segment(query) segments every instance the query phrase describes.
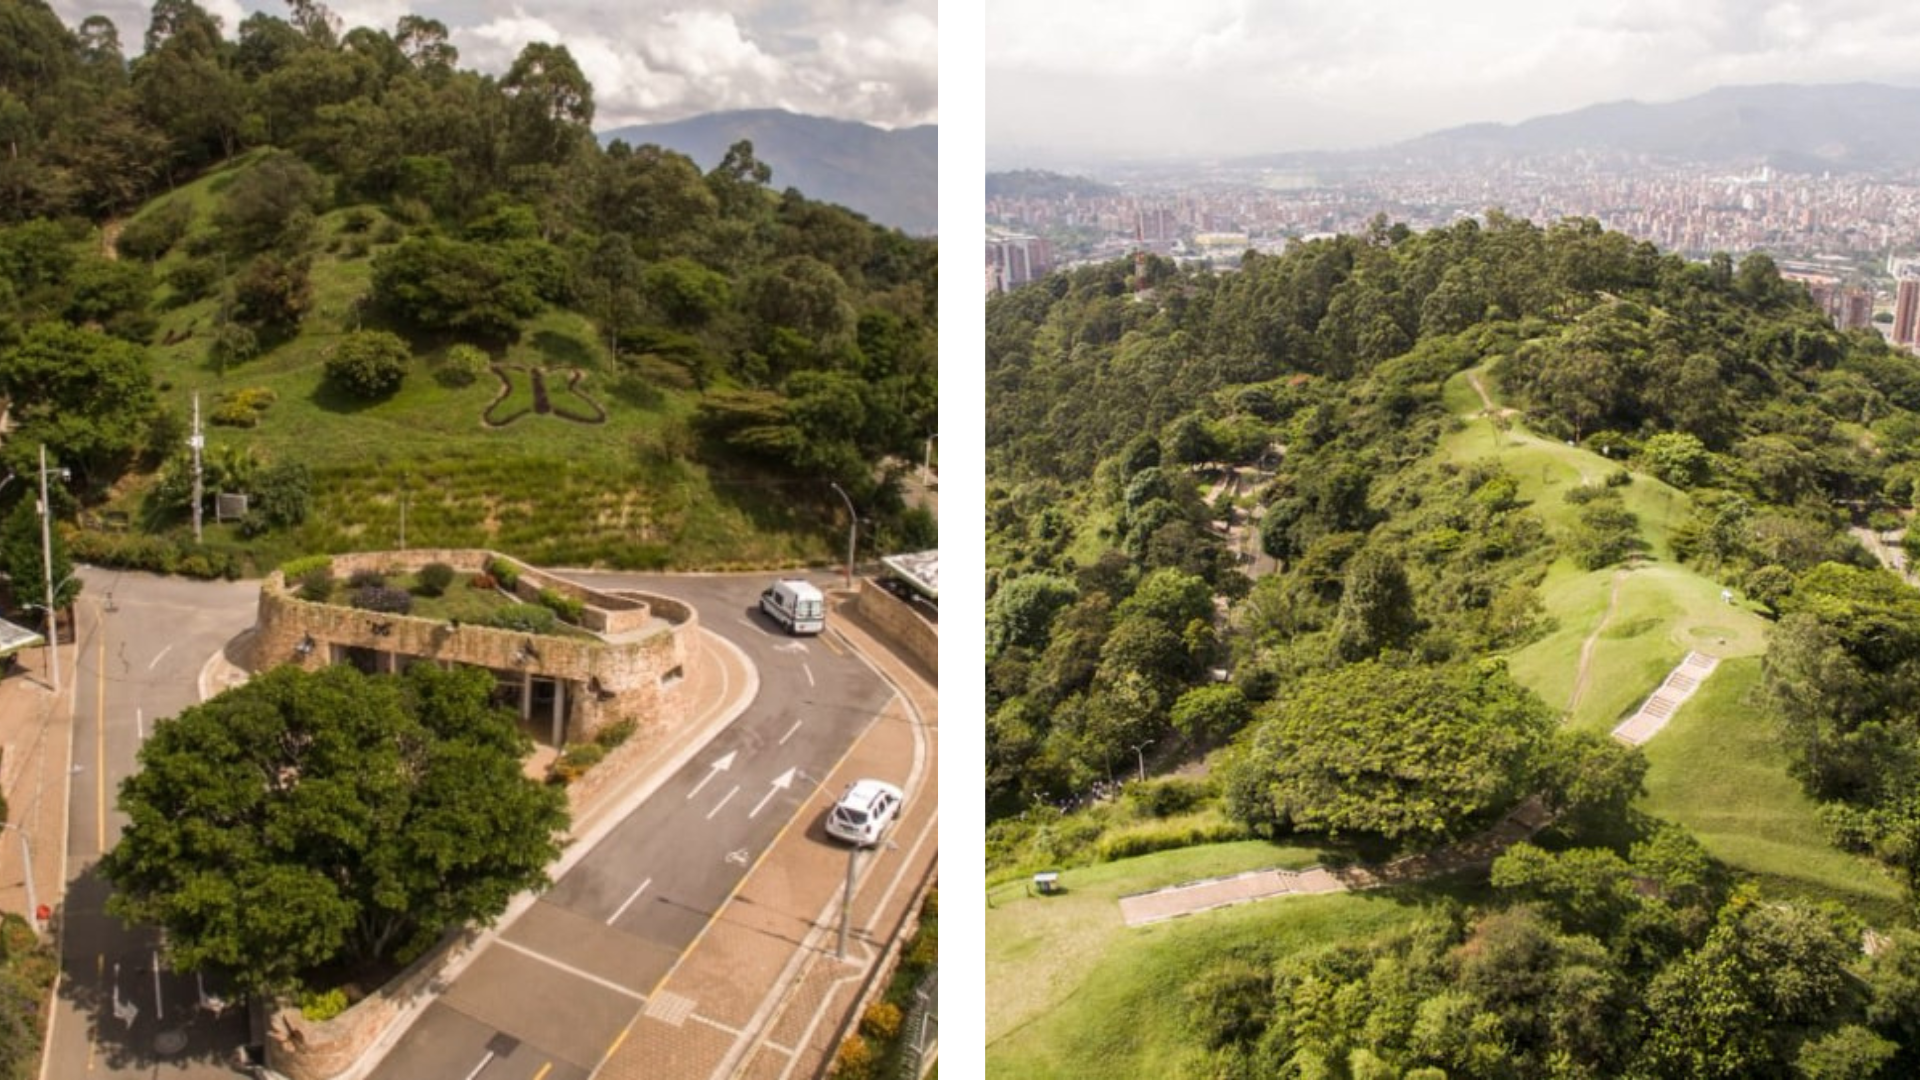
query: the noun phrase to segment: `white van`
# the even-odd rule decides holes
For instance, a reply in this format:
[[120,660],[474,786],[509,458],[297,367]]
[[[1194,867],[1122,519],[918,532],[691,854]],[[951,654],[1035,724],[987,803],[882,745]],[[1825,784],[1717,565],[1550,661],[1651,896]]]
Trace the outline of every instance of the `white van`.
[[775,582],[760,594],[759,605],[762,611],[781,625],[791,634],[817,634],[823,632],[825,619],[824,597],[819,589],[804,580],[784,579]]

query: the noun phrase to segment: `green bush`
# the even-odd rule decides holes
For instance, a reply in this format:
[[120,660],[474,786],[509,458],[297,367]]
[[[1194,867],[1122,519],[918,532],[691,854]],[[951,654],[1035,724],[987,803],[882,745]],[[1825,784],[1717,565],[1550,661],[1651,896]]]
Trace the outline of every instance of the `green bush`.
[[330,564],[311,568],[298,578],[297,594],[303,600],[316,603],[323,603],[329,600],[332,594],[334,581]]
[[1096,861],[1105,862],[1134,857],[1160,851],[1248,839],[1254,834],[1243,824],[1223,819],[1193,821],[1159,822],[1149,826],[1134,828],[1102,837],[1094,847]]
[[220,277],[218,264],[210,259],[195,258],[174,266],[164,274],[163,279],[177,294],[176,299],[182,302],[190,302],[208,296]]
[[516,590],[519,576],[518,568],[515,564],[503,558],[495,558],[490,561],[487,568],[488,573],[498,582],[499,586],[511,592]]
[[452,583],[457,572],[447,563],[435,561],[421,568],[417,575],[419,590],[422,595],[433,597],[441,596]]
[[115,245],[121,255],[148,262],[157,261],[185,236],[192,220],[192,207],[185,199],[175,199],[156,206],[152,210],[125,224]]
[[623,744],[630,739],[637,729],[637,721],[631,718],[627,718],[602,726],[595,734],[592,741],[610,750]]
[[1128,785],[1124,796],[1136,814],[1143,817],[1164,818],[1187,811],[1209,798],[1216,792],[1210,780],[1179,777],[1169,777],[1148,782]]
[[349,1004],[346,993],[340,987],[324,991],[307,991],[300,996],[300,1008],[307,1020],[314,1022],[324,1022],[337,1016],[346,1010]]
[[571,784],[606,757],[607,749],[596,742],[568,744],[549,769],[549,782]]
[[403,339],[387,331],[354,331],[345,335],[329,354],[324,365],[325,376],[329,382],[350,395],[371,400],[388,396],[398,389],[405,376],[411,353]]
[[552,632],[556,623],[556,616],[550,609],[537,605],[516,603],[495,611],[487,617],[486,624],[494,627],[534,634],[546,634]]
[[381,585],[370,585],[356,588],[352,595],[351,602],[353,607],[380,613],[404,615],[410,613],[413,597],[407,590]]
[[278,568],[286,581],[293,581],[300,578],[315,569],[332,569],[332,555],[318,554],[299,557],[286,561]]
[[584,601],[553,589],[540,589],[537,598],[539,603],[555,613],[560,619],[576,625],[580,622],[584,612]]

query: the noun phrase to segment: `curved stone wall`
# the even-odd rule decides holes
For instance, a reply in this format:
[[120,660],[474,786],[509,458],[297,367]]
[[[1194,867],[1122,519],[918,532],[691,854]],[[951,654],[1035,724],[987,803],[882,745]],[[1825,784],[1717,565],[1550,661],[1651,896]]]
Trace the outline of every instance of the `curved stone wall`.
[[[516,591],[526,601],[548,587],[583,601],[582,634],[546,635],[305,601],[289,590],[278,571],[263,581],[248,666],[256,671],[291,662],[312,670],[334,661],[347,650],[369,650],[394,670],[415,659],[486,667],[506,678],[517,672],[529,687],[534,679],[553,681],[563,714],[556,726],[555,742],[586,740],[606,724],[629,718],[643,725],[684,723],[688,710],[683,691],[698,615],[682,602],[635,592],[603,593],[511,560],[521,572]],[[482,570],[499,555],[485,550],[411,550],[335,556],[334,575],[344,578],[363,568],[409,573],[437,560],[468,574]]]

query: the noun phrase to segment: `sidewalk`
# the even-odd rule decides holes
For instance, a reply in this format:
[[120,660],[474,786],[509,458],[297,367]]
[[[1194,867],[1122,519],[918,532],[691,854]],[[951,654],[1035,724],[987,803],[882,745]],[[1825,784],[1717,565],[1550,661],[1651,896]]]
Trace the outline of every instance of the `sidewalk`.
[[[58,709],[46,668],[47,650],[41,646],[16,653],[19,666],[0,680],[0,790],[7,803],[6,829],[0,831],[0,909],[33,917],[35,903],[57,911],[66,888],[64,863],[71,749],[71,693],[76,649],[64,641],[61,646],[62,687]],[[29,901],[21,836],[32,851],[33,901]]]
[[[890,945],[917,910],[918,899],[937,871],[937,690],[925,674],[885,649],[861,621],[841,608],[833,618],[831,631],[861,654],[902,692],[838,764],[809,807],[782,833],[700,937],[665,978],[594,1075],[602,1080],[787,1080],[821,1076],[865,1002],[880,991]],[[838,958],[841,899],[849,858],[846,847],[827,840],[819,823],[837,791],[856,777],[878,777],[902,784],[907,804],[888,841],[858,858],[847,958]]]

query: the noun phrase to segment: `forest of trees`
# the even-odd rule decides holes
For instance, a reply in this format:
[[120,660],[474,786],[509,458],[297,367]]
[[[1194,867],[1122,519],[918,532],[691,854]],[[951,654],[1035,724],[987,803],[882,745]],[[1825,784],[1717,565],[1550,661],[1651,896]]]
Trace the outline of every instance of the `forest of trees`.
[[[1849,524],[1896,528],[1914,508],[1920,461],[1920,362],[1869,332],[1838,332],[1764,254],[1691,263],[1578,218],[1543,227],[1497,211],[1420,235],[1379,218],[1367,234],[1307,241],[1223,275],[1155,259],[1063,271],[987,305],[987,663],[989,858],[1027,843],[1057,858],[1080,832],[1060,814],[1132,767],[1145,746],[1167,765],[1207,757],[1222,809],[1241,834],[1409,851],[1475,833],[1531,794],[1559,814],[1538,848],[1523,844],[1494,866],[1490,894],[1405,937],[1335,944],[1305,960],[1234,959],[1188,986],[1191,1025],[1209,1076],[1904,1076],[1920,1065],[1911,926],[1867,961],[1856,915],[1762,895],[1727,876],[1685,832],[1630,809],[1648,767],[1638,751],[1567,731],[1497,658],[1549,631],[1538,587],[1556,558],[1593,571],[1639,557],[1646,546],[1616,487],[1648,474],[1687,492],[1692,510],[1667,539],[1676,558],[1763,606],[1775,619],[1761,697],[1836,844],[1882,859],[1920,888],[1919,596],[1847,535]],[[1570,493],[1572,526],[1550,529],[1494,455],[1462,463],[1432,452],[1453,421],[1441,385],[1466,368],[1483,368],[1486,384],[1531,432],[1580,445],[1619,464],[1613,476]],[[1230,467],[1259,473],[1257,542],[1274,569],[1251,577],[1227,543],[1227,526],[1249,527],[1230,487],[1211,505],[1202,493]],[[1144,784],[1141,805],[1181,788]]]
[[[19,473],[40,443],[75,474],[75,494],[96,501],[128,470],[155,468],[182,442],[182,417],[155,404],[150,358],[163,306],[223,296],[207,355],[223,371],[287,343],[314,313],[320,217],[345,210],[345,246],[371,258],[371,284],[355,311],[419,351],[463,344],[498,349],[544,309],[572,309],[591,319],[616,365],[645,356],[675,366],[701,394],[694,422],[704,456],[780,475],[838,482],[878,515],[901,511],[872,466],[887,455],[917,461],[937,410],[935,246],[774,183],[745,141],[709,171],[673,151],[594,140],[594,90],[564,44],[531,43],[498,78],[463,69],[443,23],[407,14],[393,28],[349,27],[316,0],[290,0],[285,18],[256,11],[231,28],[191,0],[157,0],[142,39],[127,45],[110,19],[95,15],[69,29],[43,0],[11,0],[0,7],[0,385],[14,429],[0,460]],[[162,197],[214,169],[244,162],[210,207]],[[379,396],[390,383],[349,378],[345,390]]]

